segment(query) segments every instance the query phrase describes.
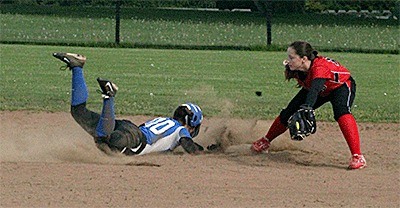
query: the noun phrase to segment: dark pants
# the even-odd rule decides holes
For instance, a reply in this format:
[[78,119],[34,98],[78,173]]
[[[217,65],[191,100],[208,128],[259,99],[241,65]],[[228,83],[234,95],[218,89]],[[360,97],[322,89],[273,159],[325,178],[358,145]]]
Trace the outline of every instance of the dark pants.
[[111,134],[106,137],[98,137],[96,134],[96,128],[98,124],[100,118],[100,114],[91,111],[86,108],[86,102],[75,106],[71,106],[71,115],[80,126],[93,137],[96,143],[97,144],[106,143],[111,150],[120,152],[126,148],[134,148],[139,146],[143,142],[145,142],[145,137],[137,126],[131,122],[127,120],[115,120],[115,126],[114,130]]
[[[342,115],[351,113],[351,107],[355,98],[356,89],[356,85],[355,81],[351,78],[351,86],[347,86],[347,84],[344,84],[340,87],[331,92],[328,96],[323,97],[318,95],[317,101],[313,107],[315,110],[327,102],[331,102],[334,114],[334,119],[337,121]],[[280,114],[281,122],[283,124],[286,126],[288,125],[288,119],[299,109],[302,104],[304,104],[307,96],[308,90],[302,88],[292,100],[291,100],[286,108],[282,110]]]

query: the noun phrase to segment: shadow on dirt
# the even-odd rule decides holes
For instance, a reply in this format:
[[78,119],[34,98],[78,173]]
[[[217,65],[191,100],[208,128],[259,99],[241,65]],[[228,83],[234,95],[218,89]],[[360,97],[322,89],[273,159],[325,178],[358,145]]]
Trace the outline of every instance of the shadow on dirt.
[[[268,153],[256,154],[250,151],[243,153],[245,151],[237,151],[237,147],[234,152],[230,152],[228,147],[228,151],[218,154],[222,157],[230,161],[236,162],[237,164],[247,166],[275,167],[280,166],[285,167],[295,166],[314,167],[344,169],[346,168],[346,165],[339,162],[331,156],[327,156],[317,152],[313,152],[302,150],[291,150],[269,151]],[[248,147],[251,145],[246,145]],[[240,146],[244,147],[244,145]]]

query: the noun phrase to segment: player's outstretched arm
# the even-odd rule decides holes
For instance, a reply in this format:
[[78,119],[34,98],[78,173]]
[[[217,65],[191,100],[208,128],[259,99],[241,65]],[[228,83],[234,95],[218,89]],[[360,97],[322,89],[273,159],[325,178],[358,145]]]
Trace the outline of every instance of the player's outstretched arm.
[[196,143],[190,138],[186,137],[182,137],[180,140],[180,143],[183,148],[187,153],[192,154],[198,154],[203,152],[204,150],[204,148],[200,145]]

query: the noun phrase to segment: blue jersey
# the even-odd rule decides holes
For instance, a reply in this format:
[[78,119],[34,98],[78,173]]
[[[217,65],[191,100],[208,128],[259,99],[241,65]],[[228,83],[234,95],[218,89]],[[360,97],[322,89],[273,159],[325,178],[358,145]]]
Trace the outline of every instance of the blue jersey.
[[142,131],[146,138],[147,144],[153,148],[147,148],[141,153],[144,154],[150,152],[163,151],[172,150],[179,145],[179,140],[183,137],[192,138],[188,130],[177,121],[171,118],[160,117],[146,122],[138,128]]

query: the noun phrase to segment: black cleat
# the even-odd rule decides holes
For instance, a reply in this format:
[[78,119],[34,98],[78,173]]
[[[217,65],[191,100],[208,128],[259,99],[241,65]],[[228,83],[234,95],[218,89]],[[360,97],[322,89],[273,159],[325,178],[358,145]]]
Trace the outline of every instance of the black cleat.
[[97,78],[97,80],[101,89],[101,91],[100,91],[104,99],[105,98],[114,97],[116,94],[118,89],[117,85],[116,85],[110,81],[101,79],[102,78]]
[[86,59],[86,57],[82,55],[78,54],[68,53],[53,53],[53,56],[58,59],[62,61],[67,64],[66,68],[67,67],[71,69],[74,67],[83,67],[85,63]]

